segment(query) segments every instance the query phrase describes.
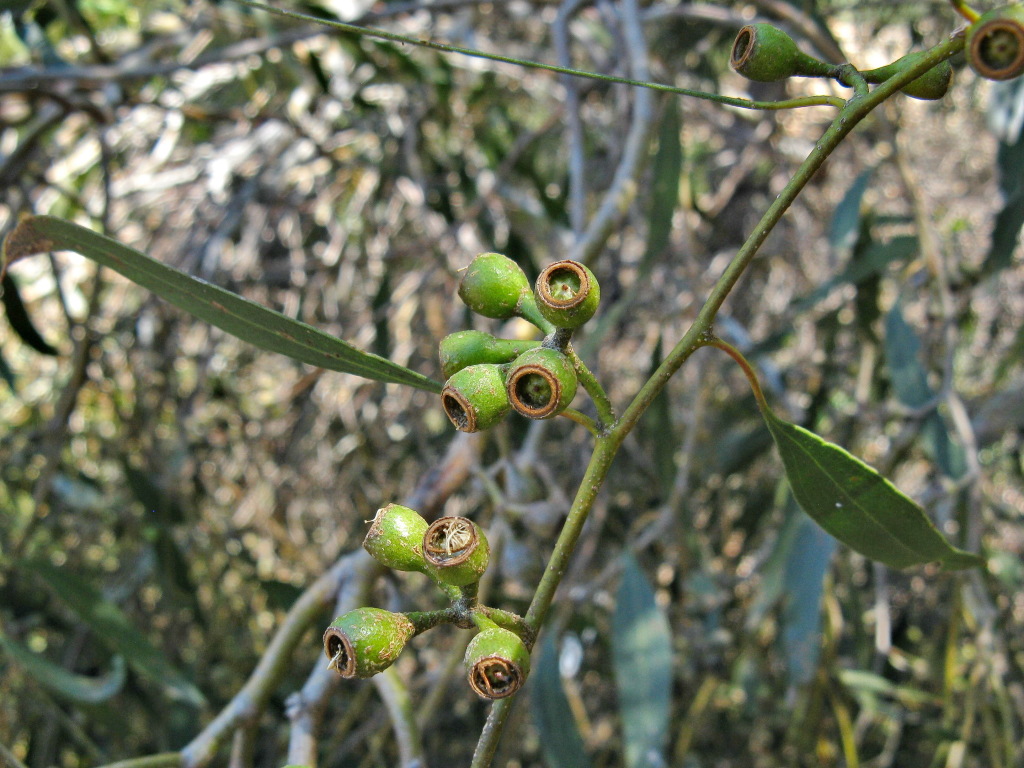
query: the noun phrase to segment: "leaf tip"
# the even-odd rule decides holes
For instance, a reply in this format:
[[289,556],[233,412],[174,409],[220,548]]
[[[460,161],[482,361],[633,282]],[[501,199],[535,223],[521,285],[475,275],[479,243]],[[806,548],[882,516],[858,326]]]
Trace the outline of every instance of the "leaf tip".
[[6,236],[0,249],[0,276],[5,274],[9,265],[25,257],[39,253],[57,250],[55,242],[41,233],[35,226],[38,217],[24,213],[15,226]]

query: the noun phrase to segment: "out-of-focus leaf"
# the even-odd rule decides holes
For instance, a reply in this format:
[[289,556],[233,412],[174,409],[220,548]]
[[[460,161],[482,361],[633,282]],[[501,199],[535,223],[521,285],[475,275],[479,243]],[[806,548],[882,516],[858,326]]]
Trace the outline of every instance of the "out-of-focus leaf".
[[859,174],[850,186],[835,211],[832,219],[830,228],[829,241],[834,251],[843,253],[852,248],[857,238],[860,227],[862,199],[874,170],[868,169]]
[[920,360],[921,343],[915,332],[904,319],[897,302],[886,316],[885,331],[885,351],[893,390],[897,397],[904,405],[914,409],[923,407],[933,399],[934,393],[927,380],[927,373]]
[[17,392],[16,379],[14,373],[9,366],[1,353],[0,355],[0,379],[7,383],[12,392]]
[[94,677],[74,673],[23,647],[9,638],[0,634],[0,648],[35,681],[54,694],[76,703],[95,704],[108,700],[122,689],[126,676],[126,669],[123,657],[116,655],[112,657],[110,671],[102,676]]
[[850,284],[860,287],[883,274],[890,264],[907,262],[920,250],[917,236],[897,236],[883,243],[872,240],[854,252],[846,268],[839,274],[795,303],[797,310],[803,310],[814,305],[824,299],[838,286]]
[[683,157],[680,136],[681,123],[679,113],[678,99],[668,99],[664,111],[659,128],[658,150],[654,162],[654,175],[651,192],[651,206],[648,224],[647,258],[652,258],[661,253],[668,244],[671,232],[673,214],[677,205],[679,192],[679,180],[682,170],[682,161]]
[[123,465],[126,479],[134,497],[148,510],[152,511],[159,522],[163,526],[169,526],[184,522],[185,516],[180,504],[176,500],[165,493],[154,483],[149,474],[132,466],[126,462]]
[[1012,263],[1013,257],[1024,221],[1024,141],[1019,136],[1015,144],[1001,143],[997,155],[1000,180],[1000,188],[1005,200],[1004,206],[997,215],[993,229],[991,243],[982,268],[984,274],[990,274],[1009,267]]
[[[913,328],[903,318],[899,303],[895,303],[886,316],[884,348],[893,390],[899,400],[909,408],[918,409],[925,406],[934,399],[935,393],[928,382],[927,373],[921,361],[921,343]],[[961,478],[967,471],[965,455],[961,447],[951,440],[947,426],[941,414],[936,409],[924,418],[921,425],[921,436],[928,453],[947,477]]]
[[791,682],[797,685],[807,683],[814,675],[821,646],[821,602],[825,576],[836,548],[836,541],[806,516],[797,514],[792,517],[795,527],[791,550],[785,564],[783,593],[785,597],[781,618],[783,651]]
[[961,569],[985,564],[981,557],[951,546],[928,518],[923,509],[872,468],[840,447],[799,426],[781,419],[765,406],[762,413],[782,458],[787,477],[795,498],[805,512],[828,533],[861,554],[895,568],[903,568],[935,561],[950,569]]
[[760,572],[759,588],[746,620],[747,630],[754,631],[771,609],[781,604],[782,632],[779,637],[791,683],[796,686],[805,683],[813,676],[820,649],[820,608],[824,576],[836,547],[835,541],[801,512],[791,495],[785,494],[788,499],[785,509],[785,519],[771,553]]
[[672,665],[671,633],[667,619],[656,603],[654,591],[634,558],[627,553],[613,617],[613,664],[622,725],[626,768],[648,768],[665,765],[664,751],[669,734],[669,720],[671,707]]
[[56,250],[72,250],[96,261],[159,295],[181,309],[265,350],[279,353],[321,368],[349,373],[370,379],[407,385],[433,392],[440,392],[441,384],[389,360],[364,352],[338,338],[157,261],[112,239],[67,221],[47,216],[30,216],[22,219],[4,241],[2,270],[19,258],[37,253]]
[[2,299],[5,312],[11,326],[17,334],[28,346],[44,355],[54,356],[58,354],[57,350],[45,340],[35,327],[22,301],[16,284],[9,274],[5,273],[2,276]]
[[555,634],[549,631],[545,636],[540,649],[540,655],[530,679],[530,700],[532,716],[537,729],[545,762],[551,768],[584,768],[591,765],[563,688],[559,668],[558,653]]
[[869,696],[882,696],[900,701],[904,706],[913,707],[919,707],[923,705],[939,705],[939,698],[922,690],[905,685],[897,684],[877,674],[863,670],[844,669],[839,671],[839,679],[860,701]]
[[[642,438],[650,449],[647,454],[653,457],[654,466],[662,493],[667,493],[671,488],[675,475],[675,463],[674,456],[677,444],[672,425],[670,400],[664,388],[657,396],[641,419],[640,432]],[[652,374],[662,363],[662,340],[660,335],[651,359],[648,375]]]
[[1024,78],[1017,78],[1006,81],[991,82],[989,93],[989,103],[987,113],[988,124],[993,134],[1003,143],[1016,144],[1022,135],[1024,128]]
[[21,567],[39,576],[54,592],[105,645],[123,658],[135,672],[162,686],[174,698],[198,706],[204,702],[204,697],[197,687],[168,661],[164,653],[152,645],[118,606],[103,597],[101,593],[82,578],[41,561],[21,562]]

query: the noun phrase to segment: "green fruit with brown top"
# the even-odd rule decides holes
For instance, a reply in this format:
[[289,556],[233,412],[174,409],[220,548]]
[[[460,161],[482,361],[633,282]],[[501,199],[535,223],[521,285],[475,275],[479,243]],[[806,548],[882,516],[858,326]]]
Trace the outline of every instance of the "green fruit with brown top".
[[760,82],[772,82],[796,76],[817,77],[831,77],[834,70],[832,66],[806,54],[798,48],[795,42],[786,32],[768,23],[756,23],[742,27],[734,42],[730,59],[732,68],[747,79]]
[[469,366],[457,372],[448,379],[441,393],[442,405],[451,422],[459,431],[474,432],[488,429],[503,419],[511,408],[505,388],[505,381],[502,369],[495,364],[479,364]]
[[530,655],[522,639],[510,630],[495,627],[482,630],[471,641],[466,651],[465,662],[469,684],[478,695],[488,699],[501,699],[516,693],[524,684],[530,669]]
[[550,348],[540,347],[523,353],[511,364],[506,383],[507,396],[512,408],[522,415],[534,419],[542,419],[554,417],[566,409],[576,395],[578,378],[572,363],[564,353]]
[[370,677],[388,668],[397,658],[408,641],[415,633],[415,626],[405,615],[380,609],[363,607],[349,612],[335,619],[325,632],[323,639],[325,653],[331,661],[329,667],[345,678],[365,678]]
[[993,9],[982,15],[968,28],[965,47],[965,54],[970,65],[979,76],[993,80],[1006,80],[1018,77],[1024,72],[1024,5],[1016,4]]

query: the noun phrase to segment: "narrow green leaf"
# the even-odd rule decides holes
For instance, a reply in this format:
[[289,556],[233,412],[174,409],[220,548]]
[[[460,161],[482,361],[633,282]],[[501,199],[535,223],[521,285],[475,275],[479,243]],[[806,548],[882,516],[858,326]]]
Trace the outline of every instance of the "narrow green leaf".
[[375,380],[403,384],[434,392],[440,392],[441,384],[391,361],[360,350],[338,338],[157,261],[112,239],[70,222],[48,216],[30,216],[22,219],[6,238],[3,250],[2,268],[22,257],[37,253],[56,250],[72,250],[116,271],[182,309],[257,347],[282,354],[318,367],[352,374]]
[[991,274],[1011,266],[1021,230],[1024,225],[1024,140],[1019,135],[1014,143],[1000,142],[997,158],[1000,186],[1005,202],[995,219],[989,249],[982,267],[983,274]]
[[118,606],[103,597],[99,591],[80,577],[41,561],[22,562],[20,566],[38,575],[96,636],[102,642],[115,653],[120,654],[134,671],[164,687],[172,697],[197,706],[204,702],[203,695],[194,684],[170,663],[162,651],[153,646]]
[[669,734],[669,720],[671,707],[672,661],[671,634],[667,619],[656,604],[654,591],[634,558],[627,553],[613,618],[613,661],[617,693],[622,721],[626,768],[645,768],[666,764],[664,752]]
[[38,683],[51,692],[61,697],[76,703],[95,704],[108,700],[122,689],[126,676],[126,669],[123,657],[116,655],[112,658],[110,671],[103,676],[95,677],[76,674],[23,647],[9,638],[0,634],[0,646],[12,661],[19,666]]
[[803,428],[780,419],[765,406],[762,413],[782,458],[786,474],[795,498],[805,512],[832,536],[861,554],[895,568],[903,568],[935,561],[950,569],[961,569],[985,564],[981,557],[951,546],[928,518],[923,509],[872,468],[840,447]]
[[19,337],[30,347],[42,354],[54,357],[58,354],[57,350],[45,340],[35,327],[27,310],[22,301],[16,284],[9,274],[4,273],[2,277],[2,302],[9,322]]
[[679,112],[679,99],[670,98],[665,105],[663,116],[659,126],[658,148],[654,163],[654,175],[651,192],[651,206],[648,225],[647,259],[655,258],[662,252],[669,242],[671,231],[673,214],[678,203],[679,189],[679,180],[682,170],[683,155],[680,139],[681,122]]
[[[904,319],[898,301],[886,315],[884,345],[887,364],[894,393],[903,404],[914,409],[922,408],[935,399],[935,393],[928,382],[927,372],[920,359],[921,343],[915,331]],[[925,416],[921,423],[921,437],[927,453],[938,465],[946,476],[956,479],[963,477],[967,471],[966,457],[961,446],[952,439],[945,421],[937,409]]]
[[559,667],[558,652],[555,633],[549,631],[544,637],[539,658],[530,678],[530,700],[532,716],[537,729],[545,762],[549,768],[585,768],[591,764],[586,752],[563,687]]
[[853,247],[860,228],[862,199],[874,170],[868,169],[859,174],[850,186],[835,211],[831,223],[829,241],[834,250],[844,252]]
[[807,516],[797,514],[793,519],[796,529],[793,539],[793,547],[786,561],[783,593],[785,597],[781,618],[782,627],[781,640],[787,667],[792,684],[801,685],[810,681],[816,671],[821,644],[821,601],[824,588],[824,579],[836,548],[835,540],[810,521]]

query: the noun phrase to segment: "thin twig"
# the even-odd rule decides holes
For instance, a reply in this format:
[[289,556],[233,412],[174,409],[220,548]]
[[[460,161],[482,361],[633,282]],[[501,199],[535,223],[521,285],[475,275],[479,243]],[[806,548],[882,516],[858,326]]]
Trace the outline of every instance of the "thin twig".
[[414,712],[411,698],[404,682],[393,666],[372,678],[389,714],[399,753],[399,768],[426,768],[425,754],[421,734]]
[[[639,188],[639,177],[645,165],[655,124],[653,94],[647,90],[638,90],[634,95],[633,116],[622,154],[611,183],[604,195],[597,211],[588,224],[584,235],[574,243],[569,257],[584,263],[592,261],[604,246],[614,229],[625,215]],[[631,75],[634,79],[646,81],[650,78],[646,43],[635,0],[625,0],[620,4],[623,30]]]

